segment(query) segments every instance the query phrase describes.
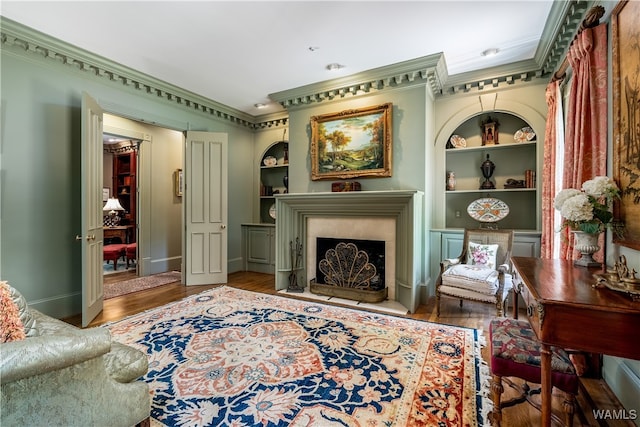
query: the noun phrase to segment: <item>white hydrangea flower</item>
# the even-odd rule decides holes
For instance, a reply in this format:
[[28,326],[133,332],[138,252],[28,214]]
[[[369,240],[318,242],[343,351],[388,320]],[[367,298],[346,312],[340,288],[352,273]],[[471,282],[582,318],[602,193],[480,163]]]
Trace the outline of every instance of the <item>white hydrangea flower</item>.
[[610,178],[606,176],[598,176],[594,178],[583,183],[582,188],[586,194],[590,195],[596,198],[603,196],[609,196],[614,193],[618,190],[616,183]]
[[580,194],[577,194],[572,197],[567,198],[562,205],[560,210],[563,217],[570,221],[577,222],[593,220],[593,207],[589,200],[588,196],[584,193],[578,192]]
[[554,200],[554,208],[557,210],[561,210],[564,203],[568,199],[577,195],[584,194],[580,190],[574,189],[564,189],[559,192],[556,196]]

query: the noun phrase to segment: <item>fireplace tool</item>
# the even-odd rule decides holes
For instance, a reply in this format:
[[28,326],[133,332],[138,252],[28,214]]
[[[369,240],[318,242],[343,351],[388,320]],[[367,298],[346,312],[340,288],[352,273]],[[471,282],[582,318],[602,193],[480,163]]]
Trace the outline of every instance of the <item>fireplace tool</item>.
[[290,260],[291,270],[289,276],[289,283],[287,288],[287,292],[297,292],[299,293],[304,292],[304,287],[299,286],[296,271],[299,269],[302,257],[302,245],[299,238],[296,236],[295,250],[294,247],[293,241],[290,241]]

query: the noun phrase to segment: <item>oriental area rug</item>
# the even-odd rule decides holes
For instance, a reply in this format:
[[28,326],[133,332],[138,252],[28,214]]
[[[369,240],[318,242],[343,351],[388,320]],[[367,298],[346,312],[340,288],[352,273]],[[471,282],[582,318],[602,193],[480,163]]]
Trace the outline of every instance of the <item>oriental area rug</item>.
[[170,271],[147,276],[139,277],[119,282],[109,283],[105,283],[103,289],[104,295],[104,299],[108,299],[127,294],[164,285],[167,284],[181,281],[181,273],[177,271]]
[[148,382],[152,398],[152,425],[181,426],[347,426],[351,427],[430,426],[484,426],[490,407],[487,368],[480,355],[481,331],[332,306],[277,296],[244,291],[222,286],[107,325],[116,341],[136,347],[148,355],[149,371],[143,378]]

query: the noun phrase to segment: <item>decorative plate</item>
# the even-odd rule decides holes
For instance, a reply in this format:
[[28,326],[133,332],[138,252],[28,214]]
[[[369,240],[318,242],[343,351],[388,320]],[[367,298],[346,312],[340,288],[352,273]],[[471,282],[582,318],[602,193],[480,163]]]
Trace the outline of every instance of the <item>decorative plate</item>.
[[452,135],[450,139],[451,144],[456,148],[461,148],[466,147],[466,139],[458,135]]
[[491,198],[482,198],[474,201],[468,206],[467,211],[472,218],[480,222],[496,222],[506,217],[509,213],[509,208],[507,204],[499,199]]
[[276,207],[274,203],[269,209],[269,214],[271,218],[276,219]]
[[514,135],[514,140],[517,142],[525,142],[530,141],[534,139],[536,135],[532,128],[530,127],[523,127],[523,128],[517,131]]
[[275,157],[271,156],[268,156],[263,159],[264,166],[276,166],[277,162],[277,160]]

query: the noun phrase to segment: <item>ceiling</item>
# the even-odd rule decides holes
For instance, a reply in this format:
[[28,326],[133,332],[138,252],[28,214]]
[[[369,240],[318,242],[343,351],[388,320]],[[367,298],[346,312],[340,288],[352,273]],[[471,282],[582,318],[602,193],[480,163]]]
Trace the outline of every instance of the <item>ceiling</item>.
[[[453,1],[141,1],[2,1],[0,6],[3,16],[52,36],[159,79],[254,116],[282,111],[282,107],[269,98],[269,94],[443,52],[449,76],[534,58],[553,2],[549,0]],[[481,55],[486,49],[499,49],[498,55],[491,57]],[[344,65],[340,70],[329,71],[326,66],[332,63]],[[266,104],[259,110],[254,104]]]

